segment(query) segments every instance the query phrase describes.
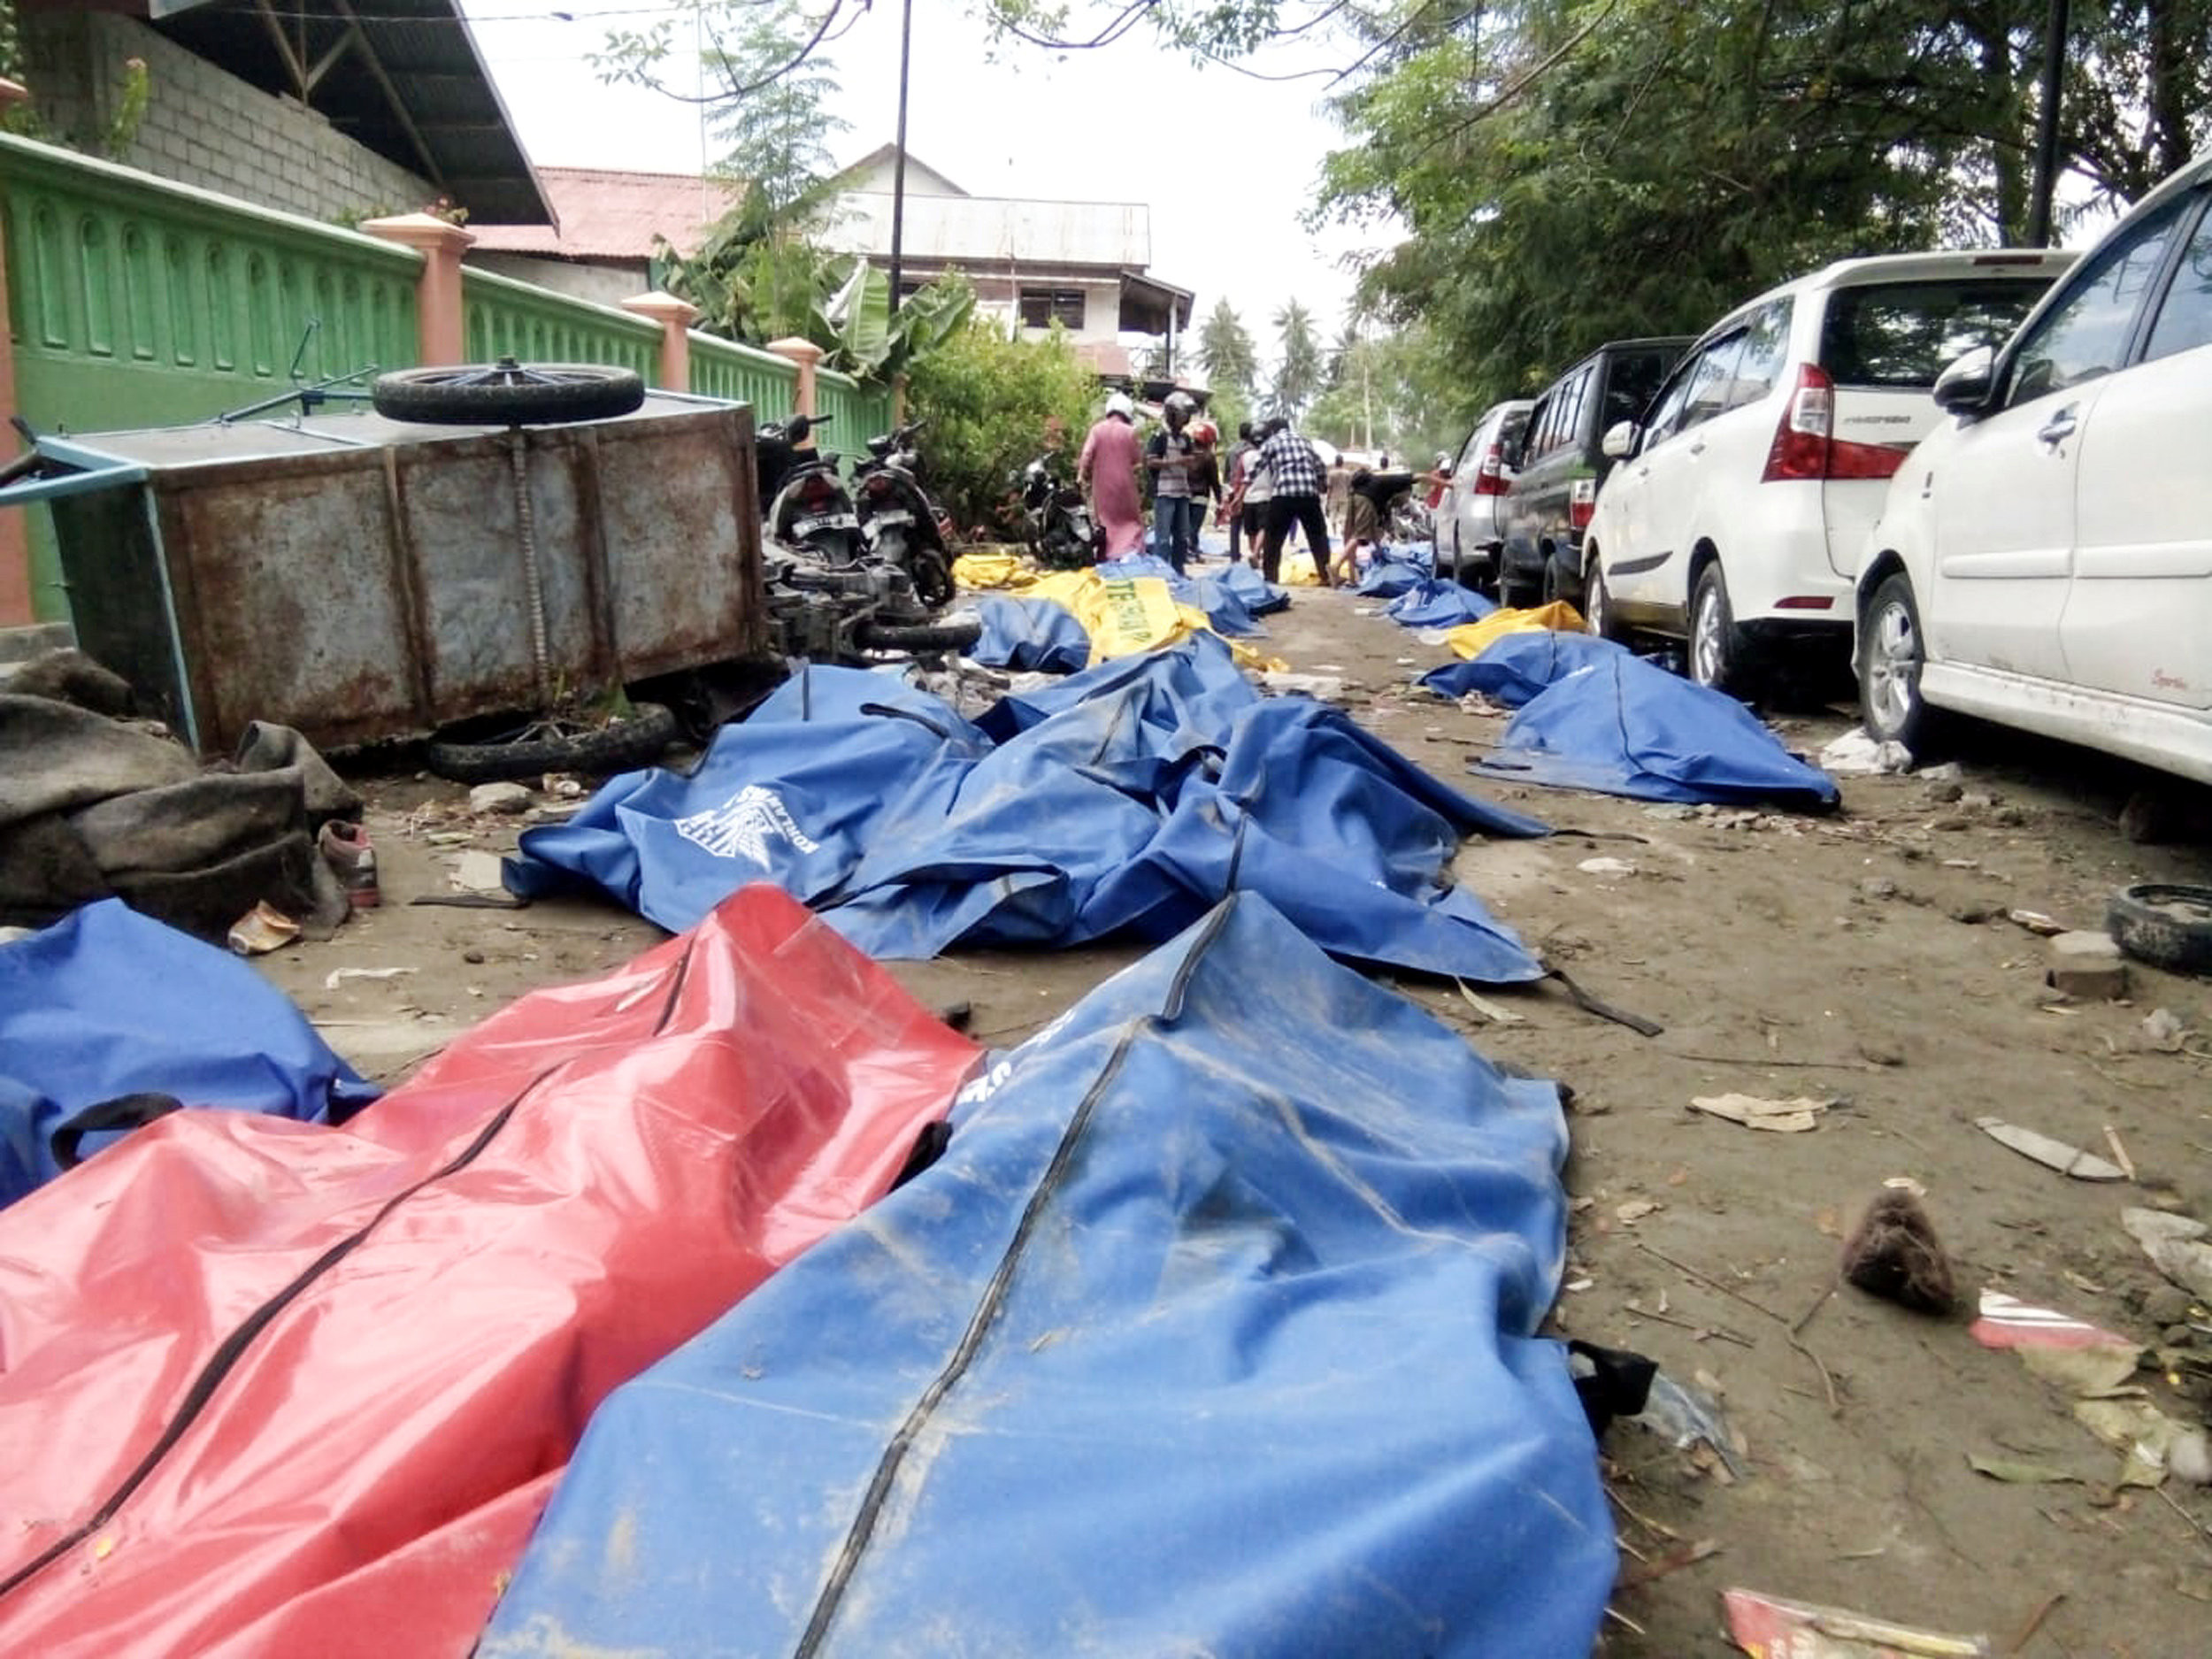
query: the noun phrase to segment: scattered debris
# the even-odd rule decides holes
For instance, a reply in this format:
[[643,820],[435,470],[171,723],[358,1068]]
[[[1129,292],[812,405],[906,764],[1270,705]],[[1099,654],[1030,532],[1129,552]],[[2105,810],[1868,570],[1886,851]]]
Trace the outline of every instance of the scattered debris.
[[1258,677],[1261,684],[1270,691],[1280,694],[1303,694],[1323,701],[1334,701],[1341,698],[1344,688],[1343,678],[1339,675],[1273,670],[1262,672]]
[[2188,1429],[2175,1437],[2167,1448],[2167,1466],[2170,1473],[2192,1484],[2201,1486],[2212,1485],[2212,1442],[2202,1429]]
[[1475,1011],[1491,1023],[1502,1025],[1514,1025],[1526,1023],[1524,1016],[1478,994],[1463,980],[1454,979],[1462,996]]
[[1632,1225],[1664,1208],[1661,1203],[1646,1200],[1632,1200],[1617,1206],[1615,1212],[1617,1218],[1624,1225]]
[[452,866],[449,877],[451,886],[464,893],[496,893],[504,891],[501,857],[495,853],[473,849],[461,854]]
[[2046,984],[2062,994],[2088,1000],[2116,1000],[2126,994],[2127,971],[2118,945],[2107,933],[2076,931],[2058,933],[2049,940],[2049,964]]
[[2055,1310],[2035,1306],[1993,1289],[1985,1288],[1980,1294],[1978,1317],[1969,1333],[1984,1347],[1994,1349],[2078,1349],[2095,1347],[2137,1348],[2128,1339]]
[[2033,1130],[2007,1123],[1991,1115],[1975,1118],[1976,1126],[1998,1142],[2062,1174],[2083,1180],[2120,1180],[2128,1173],[2117,1164]]
[[522,814],[534,803],[534,794],[526,786],[514,782],[488,782],[472,787],[468,795],[468,809],[472,813],[509,816]]
[[1643,1410],[1630,1420],[1662,1436],[1678,1449],[1688,1449],[1701,1443],[1710,1448],[1732,1479],[1740,1479],[1745,1471],[1738,1457],[1741,1449],[1717,1401],[1696,1386],[1679,1384],[1663,1370],[1653,1375]]
[[1722,1594],[1729,1637],[1755,1659],[1987,1659],[1994,1653],[1985,1635],[1954,1635],[1900,1625],[1832,1607],[1791,1601],[1742,1589],[1729,1589]]
[[265,901],[261,901],[230,927],[226,940],[231,950],[242,956],[266,954],[297,940],[301,931],[300,924]]
[[1872,1202],[1844,1244],[1841,1259],[1843,1277],[1858,1288],[1916,1310],[1935,1314],[1949,1313],[1956,1300],[1951,1267],[1924,1210],[1911,1192],[1887,1186]]
[[2181,1019],[2166,1008],[2159,1007],[2145,1018],[2140,1025],[2141,1040],[2146,1048],[2154,1052],[2174,1053],[2182,1051],[2189,1029]]
[[1855,727],[1826,744],[1818,754],[1818,765],[1832,774],[1881,775],[1900,773],[1911,770],[1913,757],[1905,746],[1895,741],[1877,741],[1862,727]]
[[2137,1180],[2137,1173],[2132,1162],[2114,1125],[2108,1123],[2102,1125],[2102,1131],[2116,1164],[2125,1179],[2131,1182]]
[[2010,909],[2006,913],[2007,919],[2033,933],[2045,937],[2055,936],[2068,931],[2065,926],[2045,913],[2025,909]]
[[1636,873],[1636,866],[1621,859],[1607,856],[1599,856],[1580,861],[1577,867],[1582,872],[1601,877],[1628,877]]
[[2122,1211],[2122,1224],[2160,1271],[2200,1302],[2212,1303],[2212,1244],[2205,1237],[2212,1229],[2189,1217],[2142,1208],[2129,1208]]
[[1786,1100],[1773,1100],[1734,1093],[1716,1096],[1694,1097],[1690,1104],[1695,1109],[1750,1128],[1783,1133],[1802,1133],[1816,1128],[1819,1115],[1827,1110],[1829,1102],[1801,1097]]
[[2072,1409],[2075,1418],[2106,1444],[2124,1453],[2124,1462],[2116,1484],[2121,1486],[2158,1486],[2167,1478],[2173,1448],[2193,1431],[2140,1398],[2088,1398],[2077,1401]]
[[382,980],[416,972],[413,966],[392,966],[378,968],[335,968],[325,977],[325,989],[336,990],[345,980],[356,979]]

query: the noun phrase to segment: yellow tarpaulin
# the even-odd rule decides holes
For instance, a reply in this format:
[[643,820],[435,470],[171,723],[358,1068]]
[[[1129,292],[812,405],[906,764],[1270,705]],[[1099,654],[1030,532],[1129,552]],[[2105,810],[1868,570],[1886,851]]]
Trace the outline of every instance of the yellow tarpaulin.
[[[1142,577],[1107,580],[1092,570],[1053,572],[1041,576],[1022,589],[1024,596],[1052,600],[1074,614],[1091,639],[1091,664],[1171,646],[1197,631],[1212,631],[1204,612],[1174,600],[1164,578]],[[1286,664],[1230,639],[1231,649],[1240,664],[1263,671],[1283,669]]]
[[1300,587],[1316,587],[1320,585],[1313,556],[1310,549],[1302,549],[1284,555],[1280,562],[1280,583],[1285,586]]
[[1015,553],[969,553],[959,556],[952,564],[952,574],[958,586],[972,589],[1025,588],[1036,580],[1036,570],[1025,558]]
[[1574,607],[1562,600],[1531,609],[1499,610],[1478,621],[1449,630],[1444,641],[1458,657],[1471,660],[1499,638],[1517,633],[1539,631],[1584,632],[1586,625]]

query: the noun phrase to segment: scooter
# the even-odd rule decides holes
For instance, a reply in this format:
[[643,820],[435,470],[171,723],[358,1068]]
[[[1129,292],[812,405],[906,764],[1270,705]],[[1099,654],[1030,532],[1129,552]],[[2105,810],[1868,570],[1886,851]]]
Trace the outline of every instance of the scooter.
[[853,503],[836,471],[836,454],[809,448],[809,439],[826,419],[799,416],[786,423],[763,426],[755,436],[759,499],[767,503],[763,555],[770,616],[783,655],[824,661],[861,661],[864,651],[927,652],[965,649],[979,637],[979,621],[972,616],[936,618],[936,606],[923,603],[907,570],[896,562],[876,557],[864,538]]
[[913,443],[922,423],[917,420],[867,442],[870,458],[856,468],[855,480],[856,506],[863,541],[874,557],[906,571],[921,602],[933,609],[950,602],[955,593],[950,562],[938,511],[919,483],[919,460]]
[[1039,457],[1026,465],[1021,478],[1021,500],[1026,540],[1031,551],[1041,565],[1052,569],[1084,568],[1095,562],[1102,541],[1081,488],[1062,480],[1052,471],[1048,457]]
[[854,503],[838,472],[838,453],[812,447],[812,434],[828,424],[828,418],[798,415],[787,422],[762,426],[755,438],[758,488],[770,541],[790,546],[803,546],[830,565],[849,565],[859,561],[865,550]]

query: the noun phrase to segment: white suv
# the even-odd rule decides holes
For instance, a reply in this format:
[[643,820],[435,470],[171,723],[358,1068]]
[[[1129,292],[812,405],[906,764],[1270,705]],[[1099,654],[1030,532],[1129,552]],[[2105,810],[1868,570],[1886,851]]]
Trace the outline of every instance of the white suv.
[[2001,349],[1972,352],[1943,372],[1933,398],[1947,414],[1893,481],[1856,580],[1863,711],[1873,734],[1921,748],[1934,709],[1960,710],[2108,751],[2212,784],[2212,157],[2182,168],[2116,223]]
[[2005,338],[2074,257],[2062,251],[2003,250],[1882,257],[1843,261],[1760,296],[1713,326],[1683,357],[1638,425],[1623,421],[1606,434],[1605,452],[1617,460],[1601,488],[1583,550],[1583,599],[1592,631],[1619,639],[1639,630],[1688,639],[1691,676],[1706,686],[1740,689],[1763,658],[1789,646],[1830,651],[1839,669],[1850,641],[1852,576],[1893,472],[1939,416],[1929,392],[1941,366],[1967,349]]
[[1498,403],[1483,412],[1463,445],[1454,466],[1450,482],[1433,518],[1435,569],[1468,586],[1494,589],[1504,528],[1500,508],[1513,474],[1504,457],[1518,442],[1533,403],[1522,398]]

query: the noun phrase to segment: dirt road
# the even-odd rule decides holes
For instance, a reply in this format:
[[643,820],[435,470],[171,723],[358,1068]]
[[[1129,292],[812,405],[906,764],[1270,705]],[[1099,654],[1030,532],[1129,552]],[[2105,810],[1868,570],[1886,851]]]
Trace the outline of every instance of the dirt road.
[[[1575,1220],[1561,1329],[1644,1354],[1717,1396],[1740,1446],[1740,1472],[1624,1423],[1606,1445],[1624,1559],[1602,1652],[1643,1659],[1722,1652],[1718,1591],[1737,1585],[2009,1642],[2033,1622],[2023,1654],[2145,1655],[2203,1652],[2212,1600],[2212,1491],[2183,1484],[2116,1489],[2122,1458],[2073,1419],[2066,1393],[1968,1336],[1971,1304],[1986,1286],[2152,1345],[2132,1383],[2170,1415],[2200,1423],[2212,1394],[2212,1319],[2180,1310],[2118,1219],[2131,1203],[2212,1217],[2212,1055],[2201,1036],[2171,1053],[2146,1042],[2145,1017],[2164,1008],[2194,1033],[2212,1032],[2212,984],[2136,968],[2127,1002],[2068,1004],[2045,988],[2046,943],[2005,918],[2015,908],[2097,927],[2109,891],[2132,879],[2212,879],[2212,849],[2131,845],[2113,823],[2133,775],[2077,751],[1980,732],[1963,740],[1957,785],[1906,777],[1845,779],[1845,811],[1826,819],[1659,808],[1606,797],[1474,783],[1463,770],[1503,723],[1405,689],[1409,678],[1446,657],[1345,595],[1301,592],[1271,642],[1298,671],[1342,672],[1347,707],[1428,770],[1544,818],[1560,832],[1544,841],[1469,843],[1456,877],[1591,992],[1665,1027],[1650,1039],[1581,1011],[1556,992],[1488,995],[1494,1022],[1447,984],[1400,984],[1488,1055],[1571,1085]],[[541,902],[518,912],[411,906],[463,851],[509,849],[521,819],[470,818],[460,787],[400,776],[366,780],[386,904],[326,945],[292,948],[263,964],[366,1072],[390,1081],[457,1030],[533,986],[597,972],[660,936],[635,918],[593,902]],[[970,1003],[982,1041],[1015,1042],[1139,953],[1134,947],[894,965],[925,1001]],[[1968,1311],[1938,1319],[1834,1285],[1840,1236],[1889,1178],[1920,1183]],[[1992,1141],[1974,1123],[1993,1114],[2108,1157],[2108,1125],[2138,1177],[2109,1185],[2072,1180]],[[1692,1098],[1732,1093],[1824,1103],[1809,1132],[1759,1133],[1693,1110]],[[1834,711],[1781,722],[1793,745],[1812,751],[1849,723]],[[2058,1480],[2004,1481],[1976,1471],[1969,1458],[1993,1460]],[[334,971],[406,969],[330,983]]]

